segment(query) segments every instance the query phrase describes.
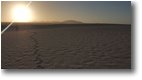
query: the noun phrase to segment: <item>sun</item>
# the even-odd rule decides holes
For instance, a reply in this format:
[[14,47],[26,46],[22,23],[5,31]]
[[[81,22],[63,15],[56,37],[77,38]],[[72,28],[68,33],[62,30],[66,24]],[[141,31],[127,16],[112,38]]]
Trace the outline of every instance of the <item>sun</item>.
[[12,15],[15,22],[30,22],[32,20],[32,16],[30,8],[23,5],[18,5],[14,7],[13,10],[13,14]]

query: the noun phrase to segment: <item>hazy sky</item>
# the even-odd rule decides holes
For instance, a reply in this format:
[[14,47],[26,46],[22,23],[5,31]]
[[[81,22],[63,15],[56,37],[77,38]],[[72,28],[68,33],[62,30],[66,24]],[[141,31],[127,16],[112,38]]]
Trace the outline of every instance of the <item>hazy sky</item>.
[[[36,22],[42,22],[51,21],[49,22],[56,21],[72,20],[83,21],[81,22],[92,23],[115,23],[126,24],[130,24],[131,22],[131,15],[132,17],[131,10],[131,2],[129,1],[124,2],[124,1],[113,2],[111,1],[103,1],[99,2],[95,1],[84,1],[80,2],[74,1],[64,1],[60,2],[40,1],[37,2],[33,1],[29,7],[32,10],[33,20],[31,21]],[[12,19],[11,15],[11,11],[14,6],[18,4],[25,4],[25,5],[29,2],[1,2],[1,18],[2,22],[4,22],[11,21]]]

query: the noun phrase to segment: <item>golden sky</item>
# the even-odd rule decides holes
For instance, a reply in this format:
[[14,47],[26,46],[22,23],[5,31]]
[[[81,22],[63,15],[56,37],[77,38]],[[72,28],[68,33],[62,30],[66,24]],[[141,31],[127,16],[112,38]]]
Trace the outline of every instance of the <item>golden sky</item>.
[[[116,23],[127,24],[131,24],[131,2],[129,1],[114,1],[116,2],[108,1],[103,1],[99,2],[95,1],[81,1],[83,2],[75,1],[53,1],[55,2],[49,1],[33,1],[28,7],[28,9],[25,9],[25,12],[29,12],[27,11],[29,8],[30,12],[31,13],[27,13],[23,14],[24,9],[23,8],[21,12],[19,9],[20,14],[17,12],[14,13],[14,10],[15,6],[20,5],[26,5],[29,3],[21,1],[19,2],[2,1],[1,4],[1,18],[2,22],[11,22],[14,14],[16,14],[16,19],[16,21],[20,21],[20,19],[22,18],[21,22],[22,21],[33,22],[48,22],[57,21],[74,20],[81,21],[87,23]],[[25,16],[29,16],[30,17],[23,18]],[[18,15],[22,17],[17,17]]]

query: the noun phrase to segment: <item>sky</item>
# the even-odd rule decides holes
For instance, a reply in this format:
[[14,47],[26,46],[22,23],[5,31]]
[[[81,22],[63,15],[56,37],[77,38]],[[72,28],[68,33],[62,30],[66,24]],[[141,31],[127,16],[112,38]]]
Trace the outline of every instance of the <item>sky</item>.
[[[93,1],[58,1],[33,1],[29,6],[29,7],[32,12],[32,22],[54,22],[58,21],[60,22],[68,20],[73,20],[80,21],[86,23],[110,23],[127,24],[131,24],[132,12],[131,2],[129,1]],[[17,5],[19,4],[23,4],[25,5],[29,2],[24,2],[22,1],[18,2],[2,1],[1,4],[1,21],[4,22],[11,22],[12,20],[12,16],[11,18],[12,12],[12,8]]]

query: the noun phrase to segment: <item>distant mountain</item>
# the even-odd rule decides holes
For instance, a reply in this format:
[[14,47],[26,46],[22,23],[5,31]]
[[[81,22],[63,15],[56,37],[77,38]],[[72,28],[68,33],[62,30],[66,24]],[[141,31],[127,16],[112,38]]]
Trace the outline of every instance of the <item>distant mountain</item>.
[[83,22],[74,20],[67,20],[60,23],[64,24],[83,24]]

